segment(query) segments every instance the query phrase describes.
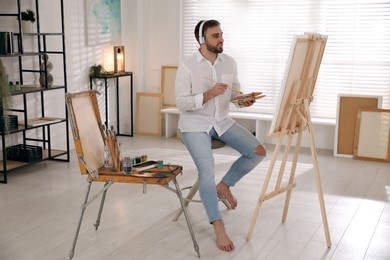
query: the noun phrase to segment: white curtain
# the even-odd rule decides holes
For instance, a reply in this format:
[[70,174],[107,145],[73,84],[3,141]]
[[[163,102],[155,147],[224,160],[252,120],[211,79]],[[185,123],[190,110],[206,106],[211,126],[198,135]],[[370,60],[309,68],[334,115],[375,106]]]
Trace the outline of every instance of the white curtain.
[[193,0],[181,0],[182,14],[181,28],[182,32],[181,57],[183,60],[199,48],[193,33],[195,26],[199,20],[215,19],[221,22],[224,39],[224,52],[234,57],[238,64],[239,79],[244,92],[262,91],[267,97],[260,100],[248,111],[273,114],[291,46],[293,36],[302,34],[306,32],[315,32],[329,36],[317,81],[314,94],[314,100],[311,106],[312,116],[322,118],[336,118],[337,100],[337,94],[348,94],[379,95],[383,97],[383,108],[390,108],[390,0],[374,1],[340,0]]

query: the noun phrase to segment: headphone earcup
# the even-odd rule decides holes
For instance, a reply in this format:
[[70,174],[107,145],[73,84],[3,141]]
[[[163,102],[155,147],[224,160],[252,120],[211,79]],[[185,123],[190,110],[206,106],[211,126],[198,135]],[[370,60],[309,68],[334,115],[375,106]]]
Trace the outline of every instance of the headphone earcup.
[[208,21],[206,20],[205,20],[200,24],[198,33],[199,41],[200,44],[205,44],[205,37],[202,35],[203,29],[204,24]]

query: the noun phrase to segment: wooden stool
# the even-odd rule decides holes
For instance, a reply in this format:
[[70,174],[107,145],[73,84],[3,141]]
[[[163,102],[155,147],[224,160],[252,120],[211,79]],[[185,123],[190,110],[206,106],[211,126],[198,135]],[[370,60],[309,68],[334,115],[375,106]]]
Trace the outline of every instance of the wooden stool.
[[[189,189],[189,191],[188,195],[184,198],[185,202],[184,204],[186,208],[190,202],[196,202],[201,203],[201,200],[197,200],[193,199],[193,198],[198,191],[199,187],[199,179],[197,178],[194,184],[191,186],[186,187],[181,190],[184,190]],[[225,146],[225,144],[223,141],[216,139],[212,139],[211,148],[213,149],[217,149],[221,148]],[[178,209],[176,214],[173,220],[176,222],[184,210],[180,208],[181,209]],[[222,198],[218,201],[222,201],[228,209],[231,209],[230,205],[227,201],[226,199]]]

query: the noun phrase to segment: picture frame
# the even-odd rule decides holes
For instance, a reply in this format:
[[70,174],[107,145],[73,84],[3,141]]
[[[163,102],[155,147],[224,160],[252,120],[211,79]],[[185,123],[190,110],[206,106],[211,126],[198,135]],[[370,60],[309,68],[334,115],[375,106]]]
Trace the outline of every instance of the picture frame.
[[176,107],[175,90],[175,83],[178,66],[167,66],[163,65],[161,68],[161,91],[163,99],[162,104],[163,107]]
[[354,140],[356,124],[357,113],[359,109],[366,108],[381,108],[382,104],[382,97],[375,95],[362,95],[338,94],[337,108],[336,121],[334,143],[334,156],[336,157],[353,158]]
[[157,136],[161,136],[161,119],[162,97],[162,93],[136,92],[136,124],[135,126],[136,134],[143,135]]
[[390,109],[385,109],[367,108],[365,109],[359,109],[357,114],[355,138],[353,154],[354,159],[378,161],[383,162],[390,162]]
[[86,18],[85,22],[86,28],[86,40],[87,46],[95,46],[107,44],[117,44],[121,42],[121,0],[102,1],[96,0],[85,0],[85,6]]

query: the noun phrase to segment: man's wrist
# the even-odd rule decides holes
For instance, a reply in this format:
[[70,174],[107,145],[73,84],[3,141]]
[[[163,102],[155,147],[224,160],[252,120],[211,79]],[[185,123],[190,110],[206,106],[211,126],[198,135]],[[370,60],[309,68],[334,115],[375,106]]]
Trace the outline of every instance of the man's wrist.
[[207,91],[203,93],[203,103],[204,103],[211,99],[212,97],[211,93],[208,91]]

